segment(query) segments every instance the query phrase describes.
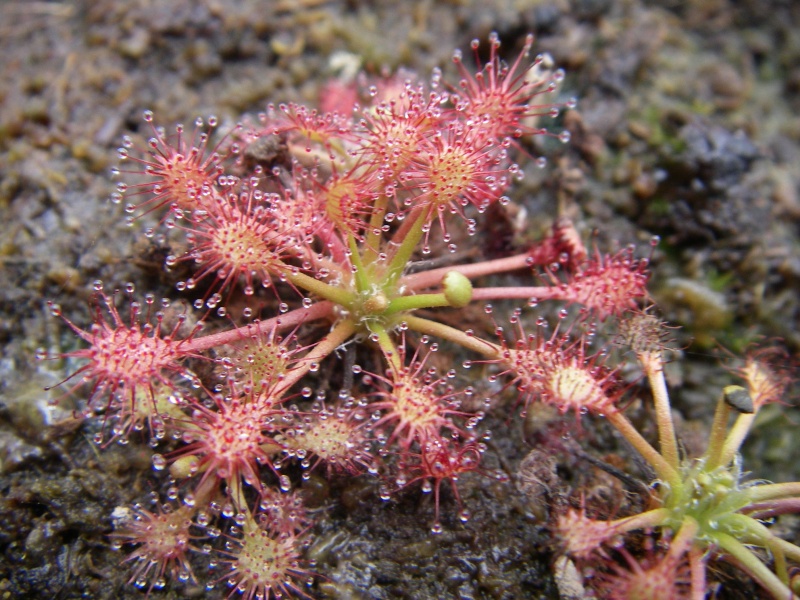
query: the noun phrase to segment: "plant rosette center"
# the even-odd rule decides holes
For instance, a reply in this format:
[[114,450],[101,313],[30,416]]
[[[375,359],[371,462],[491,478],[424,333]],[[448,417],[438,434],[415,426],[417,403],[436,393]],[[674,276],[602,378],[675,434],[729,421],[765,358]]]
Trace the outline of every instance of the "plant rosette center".
[[391,302],[395,297],[399,297],[396,292],[388,292],[382,289],[378,286],[373,286],[372,289],[360,292],[356,294],[353,302],[348,308],[351,315],[357,323],[363,323],[373,320],[382,320]]
[[707,544],[714,544],[720,534],[727,534],[738,538],[747,533],[743,528],[740,510],[751,504],[751,487],[742,487],[740,480],[740,472],[738,466],[719,467],[710,471],[706,470],[704,461],[697,461],[683,466],[682,473],[682,482],[680,488],[674,491],[665,485],[663,497],[664,507],[671,511],[672,515],[667,525],[676,532],[688,516],[698,523],[699,529],[695,538]]
[[373,332],[377,329],[392,329],[402,322],[403,314],[422,308],[447,307],[460,308],[466,306],[472,299],[472,285],[467,277],[456,271],[450,271],[443,278],[441,291],[430,293],[408,293],[400,283],[384,282],[371,285],[368,289],[355,293],[351,302],[341,305],[344,315],[348,316],[364,332]]

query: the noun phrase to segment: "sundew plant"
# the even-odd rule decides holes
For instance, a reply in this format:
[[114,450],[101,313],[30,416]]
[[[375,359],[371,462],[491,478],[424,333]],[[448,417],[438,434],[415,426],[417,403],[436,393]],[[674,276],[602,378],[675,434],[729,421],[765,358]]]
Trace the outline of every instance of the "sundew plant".
[[[453,82],[437,71],[427,81],[411,73],[332,84],[323,109],[283,103],[218,135],[216,119],[198,120],[192,130],[161,128],[149,110],[143,115],[149,139],[144,146],[125,138],[113,201],[124,205],[132,229],[155,219],[144,234],[171,249],[162,266],[178,280],[175,299],[94,285],[91,324],[65,321],[84,346],[64,355],[82,364],[62,386],[72,393],[88,391],[83,416],[94,423],[98,450],[139,437],[150,440],[153,467],[167,491],[150,505],[119,507],[114,516],[113,544],[126,549],[131,583],[151,594],[173,582],[204,582],[245,598],[312,597],[316,572],[306,555],[316,522],[298,490],[313,471],[327,478],[373,477],[377,499],[389,500],[402,488],[413,487],[433,496],[432,536],[444,530],[440,512],[454,508],[461,522],[471,517],[459,494],[458,477],[470,472],[508,480],[482,463],[490,433],[481,426],[488,410],[504,410],[507,424],[535,403],[547,403],[566,413],[602,415],[642,456],[655,472],[646,513],[609,520],[590,517],[580,505],[557,515],[551,529],[562,552],[597,575],[584,583],[602,597],[704,597],[708,588],[707,562],[721,558],[735,563],[777,598],[793,598],[790,562],[800,560],[800,549],[771,533],[766,520],[799,507],[800,484],[756,484],[743,479],[738,450],[758,407],[780,399],[786,382],[757,354],[739,371],[747,386],[723,389],[706,454],[696,459],[683,456],[673,427],[660,350],[660,323],[646,311],[648,264],[630,249],[588,252],[571,222],[557,218],[549,235],[516,254],[484,258],[479,225],[489,207],[511,203],[508,193],[532,159],[529,138],[544,135],[568,143],[567,131],[551,133],[542,124],[575,106],[559,90],[563,75],[547,56],[531,56],[532,35],[511,64],[501,59],[499,39],[490,36],[487,61],[478,60],[479,41],[472,42],[477,69],[471,70],[456,51]],[[658,449],[624,415],[629,388],[621,374],[626,359],[611,360],[596,332],[601,321],[605,330],[617,328],[649,380],[658,434]],[[655,537],[663,549],[643,563],[619,546],[634,529]],[[477,305],[492,336],[457,325]],[[543,315],[534,329],[525,322],[551,302],[559,324],[548,329]],[[511,306],[509,324],[495,322],[494,305]],[[496,287],[497,275],[513,275],[517,285]],[[190,298],[194,309],[176,310],[177,298]],[[492,387],[469,377],[490,371]],[[517,396],[512,402],[494,402],[493,395]],[[443,368],[442,354],[461,357]],[[204,561],[212,570],[201,574],[195,565]],[[730,412],[741,413],[728,431]]]

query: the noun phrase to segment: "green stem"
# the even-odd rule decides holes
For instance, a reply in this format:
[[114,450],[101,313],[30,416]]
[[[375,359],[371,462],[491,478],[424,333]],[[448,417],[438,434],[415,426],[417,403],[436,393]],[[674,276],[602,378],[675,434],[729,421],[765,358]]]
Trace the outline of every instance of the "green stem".
[[376,322],[367,324],[370,332],[377,336],[379,345],[391,367],[397,375],[399,374],[403,366],[400,355],[391,337],[388,333],[386,329],[382,324]]
[[720,466],[723,447],[727,430],[727,424],[730,416],[731,408],[726,402],[722,395],[718,400],[712,425],[710,434],[709,443],[706,452],[706,462],[703,470],[710,472]]
[[448,271],[443,278],[441,292],[422,294],[412,294],[397,297],[391,300],[383,313],[384,316],[390,316],[399,312],[408,311],[424,308],[444,307],[463,308],[471,302],[473,289],[472,285],[468,278],[455,271]]
[[662,525],[668,521],[672,513],[668,508],[657,508],[635,515],[616,520],[609,523],[615,530],[615,534],[618,535],[630,532],[639,529],[653,528]]
[[784,600],[797,599],[788,586],[781,581],[764,563],[744,545],[729,534],[718,532],[714,537],[716,542],[725,552],[733,557],[748,573],[777,599]]
[[751,504],[786,497],[800,496],[800,482],[787,482],[782,483],[753,486],[747,489],[747,495]]
[[686,515],[683,519],[680,529],[675,534],[669,546],[669,556],[678,560],[691,548],[694,543],[699,527],[698,523],[693,517]]
[[498,359],[501,355],[501,348],[487,341],[471,336],[460,330],[438,322],[410,315],[404,315],[402,320],[409,328],[420,333],[431,335],[453,342],[467,349],[486,356],[491,359]]
[[617,430],[645,459],[653,468],[659,478],[670,485],[673,493],[678,493],[682,484],[678,470],[671,465],[638,431],[627,418],[624,414],[618,411],[612,411],[604,414],[606,418]]
[[737,539],[743,543],[766,547],[775,536],[770,531],[766,526],[759,521],[747,515],[739,513],[733,513],[724,516],[721,520],[722,528],[737,532]]
[[414,219],[412,224],[407,230],[403,229],[401,232],[405,234],[401,237],[395,236],[393,243],[396,239],[400,240],[399,245],[390,260],[385,281],[384,289],[388,289],[395,285],[405,269],[424,234],[423,230],[425,225],[428,221],[428,211],[424,208],[412,211],[408,218]]
[[371,215],[365,242],[364,261],[367,265],[375,261],[379,253],[382,237],[381,227],[383,226],[389,199],[384,193],[375,201]]
[[666,461],[670,464],[673,469],[678,470],[680,463],[677,442],[663,367],[663,361],[660,352],[641,352],[639,357],[648,379],[653,397],[660,442],[661,453]]
[[354,293],[346,289],[325,283],[303,273],[286,272],[284,275],[286,279],[296,286],[332,302],[347,307],[351,305],[355,298]]
[[392,233],[392,237],[389,241],[389,246],[395,248],[400,245],[401,241],[405,238],[422,210],[420,207],[415,207],[399,222],[399,226],[396,231]]
[[788,555],[796,559],[800,552],[800,548],[777,537],[761,522],[749,516],[737,513],[727,516],[726,523],[731,530],[736,530],[739,541],[746,544],[752,544],[766,548],[773,556],[776,574],[783,583],[789,584],[788,568],[786,559]]
[[690,569],[690,596],[692,600],[704,600],[706,591],[705,566],[702,553],[695,543],[696,538],[699,527],[698,522],[692,517],[686,514],[679,529],[674,535],[669,547],[667,556],[677,564],[681,563],[683,555],[688,554]]
[[790,559],[796,562],[800,562],[800,547],[792,543],[782,539],[775,536],[774,539],[774,544],[779,547],[784,554]]
[[360,255],[358,246],[354,237],[352,236],[348,236],[348,243],[351,255],[351,261],[354,267],[354,276],[357,292],[363,292],[369,288],[370,284],[369,279]]
[[772,555],[776,574],[782,582],[788,585],[789,583],[789,577],[788,566],[786,556],[779,545],[774,543],[770,543],[767,548]]
[[399,312],[424,308],[428,308],[450,306],[450,303],[444,293],[436,293],[432,294],[421,294],[398,297],[391,300],[387,308],[384,312],[384,316],[392,315]]
[[755,413],[752,414],[740,414],[737,418],[730,430],[720,453],[720,464],[728,464],[732,461],[748,434],[756,415]]

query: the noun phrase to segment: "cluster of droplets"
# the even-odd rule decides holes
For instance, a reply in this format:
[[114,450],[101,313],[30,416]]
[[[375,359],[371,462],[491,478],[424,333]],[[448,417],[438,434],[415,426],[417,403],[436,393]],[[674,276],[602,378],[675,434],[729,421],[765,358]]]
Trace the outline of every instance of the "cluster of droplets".
[[345,393],[341,393],[338,402],[331,405],[326,404],[322,395],[318,395],[308,411],[303,412],[297,411],[286,417],[287,428],[282,431],[278,439],[282,446],[285,457],[299,461],[304,481],[309,479],[313,470],[322,463],[326,465],[329,473],[333,471],[350,473],[365,472],[376,473],[377,468],[374,458],[371,424],[368,416],[365,402],[355,400]]

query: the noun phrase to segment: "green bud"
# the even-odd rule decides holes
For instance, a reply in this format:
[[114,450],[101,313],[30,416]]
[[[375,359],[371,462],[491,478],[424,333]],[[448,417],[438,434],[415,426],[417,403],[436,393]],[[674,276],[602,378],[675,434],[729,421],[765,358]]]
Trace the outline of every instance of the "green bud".
[[466,306],[472,300],[472,285],[469,279],[462,274],[456,271],[450,271],[444,277],[442,281],[444,295],[448,302],[452,307],[459,308]]

